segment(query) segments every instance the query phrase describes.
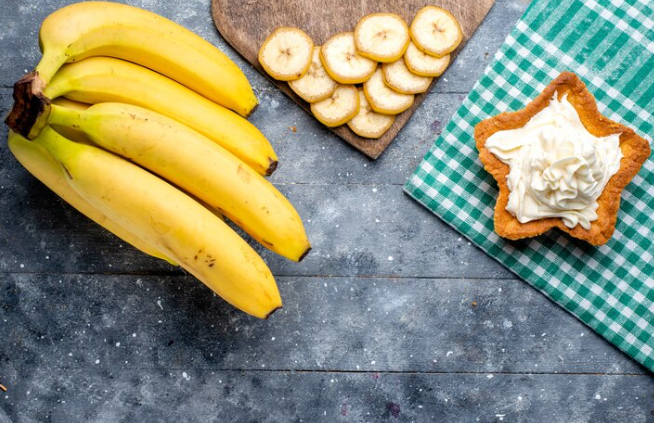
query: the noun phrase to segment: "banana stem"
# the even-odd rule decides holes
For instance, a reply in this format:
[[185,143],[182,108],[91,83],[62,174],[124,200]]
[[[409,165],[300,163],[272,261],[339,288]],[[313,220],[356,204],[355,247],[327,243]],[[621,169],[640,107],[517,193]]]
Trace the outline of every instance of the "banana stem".
[[69,128],[80,129],[82,118],[81,114],[85,111],[81,110],[78,110],[60,105],[52,104],[48,124],[52,126],[63,126]]
[[65,163],[77,153],[81,147],[78,143],[73,142],[62,136],[49,126],[46,126],[41,132],[41,134],[33,141],[44,147],[58,162],[62,164],[68,174]]
[[7,117],[5,122],[10,129],[28,139],[34,139],[41,131],[46,124],[50,109],[51,100],[43,94],[45,83],[37,72],[33,71],[25,75],[15,83],[13,92],[14,104],[11,111]]
[[31,140],[37,137],[47,123],[51,101],[43,92],[56,73],[66,61],[66,54],[60,54],[56,55],[48,54],[47,49],[35,70],[25,75],[15,83],[13,92],[14,104],[5,122],[13,131]]
[[44,52],[42,57],[35,69],[39,76],[45,85],[49,84],[52,79],[55,75],[58,70],[66,63],[66,56],[62,54],[55,55],[49,54],[47,50]]

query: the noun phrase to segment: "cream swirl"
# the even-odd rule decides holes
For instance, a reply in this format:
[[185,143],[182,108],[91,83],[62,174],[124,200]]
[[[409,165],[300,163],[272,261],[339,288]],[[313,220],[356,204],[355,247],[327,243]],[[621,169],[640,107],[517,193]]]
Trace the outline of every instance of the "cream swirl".
[[518,129],[499,131],[487,139],[485,145],[490,152],[510,167],[507,183],[510,193],[506,209],[522,223],[548,217],[561,218],[567,227],[572,228],[579,224],[585,229],[590,229],[591,222],[597,220],[598,199],[612,176],[619,170],[622,154],[619,144],[619,133],[597,138],[584,127],[576,110],[564,95],[559,101],[556,94],[547,106],[530,119],[526,125]]

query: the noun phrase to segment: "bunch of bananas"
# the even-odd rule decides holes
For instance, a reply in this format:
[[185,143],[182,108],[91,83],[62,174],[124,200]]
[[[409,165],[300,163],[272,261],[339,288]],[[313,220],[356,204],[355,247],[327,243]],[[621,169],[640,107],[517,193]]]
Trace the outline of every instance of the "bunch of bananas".
[[40,44],[43,55],[35,70],[17,81],[14,91],[14,106],[6,121],[10,129],[8,147],[27,170],[75,208],[128,243],[149,255],[180,265],[237,308],[263,319],[282,306],[280,295],[270,270],[255,250],[225,223],[223,216],[235,223],[263,246],[291,260],[300,261],[311,248],[300,217],[288,200],[264,178],[275,170],[278,158],[262,133],[245,119],[259,104],[244,74],[228,57],[200,37],[161,16],[131,6],[104,2],[84,2],[65,7],[45,18],[40,31]]

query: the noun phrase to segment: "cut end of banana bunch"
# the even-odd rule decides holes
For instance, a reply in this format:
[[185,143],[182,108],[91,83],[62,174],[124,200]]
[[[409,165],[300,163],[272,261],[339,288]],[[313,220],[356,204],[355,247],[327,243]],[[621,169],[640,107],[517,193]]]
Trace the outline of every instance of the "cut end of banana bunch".
[[446,10],[435,6],[426,6],[417,13],[411,25],[410,30],[411,37],[416,46],[424,52],[430,55],[438,57],[442,57],[450,53],[455,50],[463,39],[463,34],[460,25],[454,16]]
[[385,83],[394,90],[404,94],[416,94],[426,92],[431,84],[433,78],[420,76],[411,73],[403,60],[399,60],[393,63],[383,64],[382,69]]
[[290,88],[304,100],[310,103],[321,101],[330,96],[334,91],[338,85],[327,73],[324,68],[320,59],[320,46],[315,46],[311,63],[308,71],[300,79],[288,82]]
[[324,100],[311,104],[311,110],[314,115],[320,122],[329,127],[334,127],[342,125],[351,120],[359,111],[359,96],[358,91],[354,85],[339,85],[331,96]]
[[373,73],[377,66],[376,62],[364,57],[357,52],[354,36],[353,32],[344,32],[333,36],[321,47],[321,56],[322,62],[329,76],[341,84],[356,84],[365,82]]
[[399,15],[390,13],[375,13],[364,16],[357,24],[354,33],[356,48],[359,54],[372,60],[384,63],[393,62],[402,57],[408,45],[410,38],[408,25],[404,21]]
[[396,115],[410,108],[414,101],[414,95],[409,95],[400,93],[388,87],[385,82],[382,70],[379,68],[363,86],[365,95],[372,108],[375,112],[383,114]]
[[359,90],[359,100],[360,106],[359,113],[347,123],[350,129],[358,135],[365,138],[379,138],[390,128],[395,120],[395,116],[376,113],[372,108],[366,98],[363,90]]
[[258,55],[258,60],[267,73],[277,80],[286,81],[291,81],[299,79],[309,70],[312,60],[314,48],[314,44],[311,38],[303,31],[297,28],[285,27],[281,27],[272,32],[262,45]]
[[427,54],[417,48],[413,42],[411,42],[404,56],[405,63],[410,72],[416,75],[428,77],[437,77],[442,75],[450,64],[450,56],[449,54],[439,58]]

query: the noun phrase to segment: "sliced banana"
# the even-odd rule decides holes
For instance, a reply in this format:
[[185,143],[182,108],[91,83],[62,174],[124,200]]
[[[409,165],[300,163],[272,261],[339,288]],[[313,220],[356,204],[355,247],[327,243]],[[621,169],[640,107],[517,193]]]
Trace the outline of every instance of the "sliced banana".
[[384,81],[382,70],[378,69],[363,86],[365,95],[373,110],[378,113],[394,115],[402,112],[411,107],[414,101],[414,95],[403,94],[395,91],[387,86]]
[[358,114],[359,110],[359,96],[358,91],[354,85],[339,85],[331,95],[331,96],[321,101],[311,104],[311,110],[314,115],[320,122],[329,127],[335,127],[344,124]]
[[303,99],[310,103],[320,101],[330,96],[339,84],[331,78],[325,70],[320,59],[320,46],[315,46],[311,63],[309,69],[300,79],[288,82],[291,89]]
[[437,77],[443,74],[449,65],[450,61],[450,54],[446,55],[440,58],[429,55],[418,49],[412,41],[404,55],[404,60],[407,67],[412,74],[428,77]]
[[410,30],[411,38],[418,48],[427,54],[438,57],[444,56],[455,50],[462,40],[463,34],[459,23],[453,15],[444,9],[434,6],[426,6],[417,13],[411,25]]
[[355,46],[354,35],[351,31],[333,35],[321,48],[320,56],[323,64],[329,76],[338,82],[344,84],[352,84],[363,83],[370,77],[377,67],[377,63],[358,54]]
[[404,54],[410,40],[409,29],[407,24],[399,15],[390,13],[375,13],[367,15],[360,19],[355,28],[354,35],[357,50],[359,54],[372,60],[385,63],[397,61]]
[[377,113],[373,110],[366,98],[363,90],[359,90],[359,98],[360,106],[359,113],[346,124],[358,135],[365,138],[379,138],[391,127],[395,119],[395,115],[388,115]]
[[422,93],[428,90],[433,78],[420,76],[411,73],[402,59],[395,62],[383,64],[382,69],[385,83],[394,90],[404,94],[415,94]]
[[297,80],[305,74],[310,67],[314,48],[313,40],[303,31],[297,28],[287,27],[279,27],[269,35],[262,45],[258,55],[258,60],[266,72],[274,78],[278,80],[287,81]]

